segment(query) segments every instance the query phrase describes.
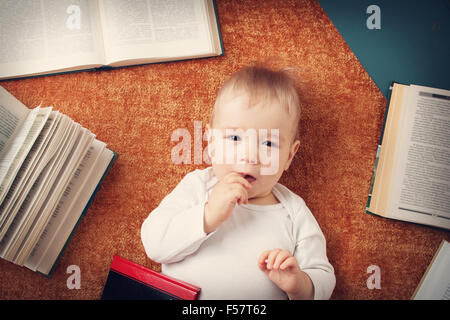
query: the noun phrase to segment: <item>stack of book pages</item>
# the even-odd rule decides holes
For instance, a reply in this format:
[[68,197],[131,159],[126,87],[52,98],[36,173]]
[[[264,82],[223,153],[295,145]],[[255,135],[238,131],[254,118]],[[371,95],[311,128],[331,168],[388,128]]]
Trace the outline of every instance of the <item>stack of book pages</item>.
[[107,148],[106,144],[96,139],[94,134],[68,117],[50,107],[29,109],[7,92],[4,88],[0,87],[0,256],[4,259],[46,275],[50,274],[73,232],[107,172],[118,154]]

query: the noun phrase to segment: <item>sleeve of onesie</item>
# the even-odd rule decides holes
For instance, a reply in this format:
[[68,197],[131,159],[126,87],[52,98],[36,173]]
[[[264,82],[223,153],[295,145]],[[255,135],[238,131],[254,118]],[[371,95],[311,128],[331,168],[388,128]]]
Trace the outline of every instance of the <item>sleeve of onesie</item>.
[[326,254],[326,243],[325,238],[317,222],[308,207],[304,204],[301,208],[297,220],[297,243],[295,248],[294,255],[297,259],[300,267],[312,280],[314,287],[314,300],[320,300],[329,299],[335,287],[336,280],[333,266],[330,264]]
[[205,183],[200,177],[196,171],[186,175],[173,191],[166,196],[157,208],[152,211],[142,224],[141,229],[141,238],[147,255],[151,259],[157,262],[166,264],[180,261],[197,250],[203,241],[213,234],[205,235],[203,223],[204,207],[207,199],[204,195],[206,191]]

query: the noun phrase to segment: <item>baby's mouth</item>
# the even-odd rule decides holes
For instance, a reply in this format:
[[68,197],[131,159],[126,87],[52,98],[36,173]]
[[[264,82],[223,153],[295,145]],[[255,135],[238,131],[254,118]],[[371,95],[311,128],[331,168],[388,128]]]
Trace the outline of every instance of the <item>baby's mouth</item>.
[[245,179],[250,183],[252,183],[256,181],[256,178],[249,174],[243,174],[244,179]]

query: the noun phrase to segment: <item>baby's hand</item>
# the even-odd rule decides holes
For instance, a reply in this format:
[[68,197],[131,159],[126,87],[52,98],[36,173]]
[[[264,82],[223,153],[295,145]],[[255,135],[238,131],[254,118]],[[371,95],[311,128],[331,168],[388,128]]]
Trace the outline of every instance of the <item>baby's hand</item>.
[[258,260],[258,266],[280,289],[287,293],[290,297],[294,296],[298,293],[300,284],[302,279],[302,272],[295,257],[287,250],[277,249],[267,250],[261,254]]
[[207,234],[214,231],[223,222],[229,218],[236,204],[248,203],[248,190],[253,186],[238,173],[232,172],[227,175],[215,185],[209,198],[205,206],[204,221],[204,230]]

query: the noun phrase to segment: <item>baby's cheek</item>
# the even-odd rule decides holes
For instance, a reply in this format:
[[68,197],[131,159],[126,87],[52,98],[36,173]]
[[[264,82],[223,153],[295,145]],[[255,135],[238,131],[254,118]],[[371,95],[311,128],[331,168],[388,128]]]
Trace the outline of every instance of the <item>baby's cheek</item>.
[[232,168],[228,165],[224,164],[221,164],[215,163],[213,161],[212,166],[213,170],[216,177],[220,180],[224,177],[229,173],[232,172]]
[[274,149],[269,151],[265,150],[260,153],[261,175],[275,175],[278,171],[279,173],[280,165],[280,155],[277,149],[273,148]]

